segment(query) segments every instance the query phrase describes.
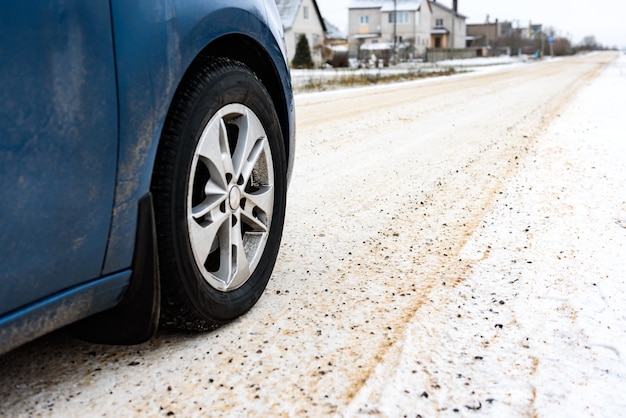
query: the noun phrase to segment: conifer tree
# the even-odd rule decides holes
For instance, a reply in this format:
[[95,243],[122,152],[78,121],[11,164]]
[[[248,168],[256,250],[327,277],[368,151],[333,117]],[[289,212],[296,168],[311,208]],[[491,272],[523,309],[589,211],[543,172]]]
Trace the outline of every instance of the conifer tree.
[[295,68],[313,68],[314,64],[311,55],[309,44],[307,39],[304,34],[300,34],[296,48],[295,54],[291,64]]

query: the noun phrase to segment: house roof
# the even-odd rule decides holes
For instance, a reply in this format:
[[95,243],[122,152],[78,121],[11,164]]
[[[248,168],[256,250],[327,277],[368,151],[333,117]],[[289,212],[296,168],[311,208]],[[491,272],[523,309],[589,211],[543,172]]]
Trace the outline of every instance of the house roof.
[[392,45],[388,43],[384,42],[380,42],[378,43],[370,43],[362,44],[359,48],[362,50],[370,50],[368,51],[377,50],[390,50],[392,47]]
[[383,1],[379,0],[352,0],[349,4],[348,8],[350,9],[361,8],[380,8],[382,5]]
[[[349,9],[374,8],[381,9],[382,12],[390,12],[394,10],[394,4],[393,0],[352,0],[349,5]],[[428,0],[396,0],[396,11],[415,11],[420,9],[423,2],[430,3]]]
[[296,17],[300,6],[301,0],[275,0],[282,22],[284,30],[291,28]]
[[454,10],[441,4],[436,1],[428,0],[431,5],[443,10],[451,14],[453,14],[460,18],[464,19],[467,17],[455,11]]
[[339,28],[328,21],[328,20],[324,19],[324,23],[326,28],[326,37],[329,39],[333,39],[340,40],[347,39],[347,37]]
[[[419,1],[397,1],[395,8],[396,11],[415,11],[419,9],[420,3]],[[381,8],[381,12],[394,12],[394,7],[393,3],[385,3]]]
[[[284,30],[288,30],[291,29],[296,18],[302,2],[302,0],[275,0],[282,22]],[[311,0],[313,4],[316,14],[322,26],[323,31],[326,32],[327,30],[324,19],[322,17],[317,4],[316,0]]]

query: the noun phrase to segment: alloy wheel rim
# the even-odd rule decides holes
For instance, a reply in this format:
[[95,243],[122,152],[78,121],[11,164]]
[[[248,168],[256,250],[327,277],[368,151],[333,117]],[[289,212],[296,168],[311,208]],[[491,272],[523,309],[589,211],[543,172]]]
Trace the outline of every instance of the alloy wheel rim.
[[220,109],[209,121],[203,130],[194,152],[187,189],[187,230],[196,266],[208,284],[218,290],[227,292],[237,289],[247,282],[259,263],[268,239],[274,203],[274,174],[271,151],[265,130],[257,115],[247,106],[240,104],[230,104]]

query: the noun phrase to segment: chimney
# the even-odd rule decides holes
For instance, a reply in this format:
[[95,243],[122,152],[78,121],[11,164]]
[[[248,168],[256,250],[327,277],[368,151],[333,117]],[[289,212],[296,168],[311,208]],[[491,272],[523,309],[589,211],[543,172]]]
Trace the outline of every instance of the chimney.
[[456,13],[458,13],[458,0],[453,0],[453,11]]

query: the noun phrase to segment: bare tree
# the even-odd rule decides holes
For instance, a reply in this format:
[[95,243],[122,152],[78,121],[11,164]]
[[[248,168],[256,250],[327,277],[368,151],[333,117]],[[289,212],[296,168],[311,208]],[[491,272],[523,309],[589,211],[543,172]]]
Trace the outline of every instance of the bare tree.
[[578,49],[583,50],[594,50],[601,49],[601,47],[597,42],[595,36],[591,35],[587,36],[586,35],[578,46]]

